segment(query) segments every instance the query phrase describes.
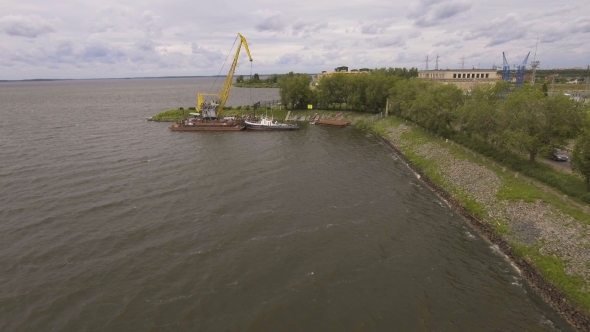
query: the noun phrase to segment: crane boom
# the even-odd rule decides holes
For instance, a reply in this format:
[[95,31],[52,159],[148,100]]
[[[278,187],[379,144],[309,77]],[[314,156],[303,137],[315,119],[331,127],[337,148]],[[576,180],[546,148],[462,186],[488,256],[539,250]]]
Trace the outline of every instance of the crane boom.
[[502,77],[503,81],[508,82],[510,81],[510,66],[505,56],[505,54],[503,51],[503,64]]
[[516,85],[516,87],[518,87],[522,85],[524,81],[524,78],[529,55],[530,55],[530,51],[525,58],[522,64],[522,65],[517,68]]
[[229,96],[230,91],[233,80],[235,69],[236,68],[240,52],[242,45],[243,45],[248,55],[250,63],[253,61],[249,49],[248,44],[245,37],[238,32],[238,37],[240,38],[240,42],[237,47],[237,50],[228,74],[219,95],[220,99],[216,115],[218,119]]

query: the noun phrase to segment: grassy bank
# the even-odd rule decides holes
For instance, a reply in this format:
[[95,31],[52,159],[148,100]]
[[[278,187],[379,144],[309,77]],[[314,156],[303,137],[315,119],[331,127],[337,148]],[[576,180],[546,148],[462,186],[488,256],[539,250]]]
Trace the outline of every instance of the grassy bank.
[[[296,117],[300,115],[302,120],[308,119],[312,117],[316,114],[320,114],[323,118],[334,118],[337,114],[342,113],[342,118],[349,121],[354,122],[360,121],[362,119],[367,115],[367,113],[346,111],[347,112],[329,110],[291,110],[291,117]],[[176,109],[170,109],[159,113],[149,118],[151,121],[166,122],[181,120],[189,116],[189,112],[197,112],[194,110],[189,110],[185,107],[184,110]],[[257,109],[255,113],[257,116],[264,115],[278,119],[284,120],[289,110],[281,109]],[[249,107],[229,108],[229,107],[222,112],[222,116],[231,115],[243,116],[247,114],[254,114],[254,110]]]
[[[510,254],[517,260],[530,263],[548,283],[575,305],[586,318],[590,311],[590,216],[564,198],[562,194],[556,194],[543,185],[529,179],[492,160],[471,152],[462,146],[436,137],[394,116],[371,123],[360,120],[356,126],[368,129],[393,143],[411,164],[418,168],[424,176],[451,196],[473,216],[484,224],[509,245]],[[580,321],[569,321],[582,330],[589,329],[588,321],[573,314]],[[544,296],[560,312],[560,300],[552,298],[558,296]]]

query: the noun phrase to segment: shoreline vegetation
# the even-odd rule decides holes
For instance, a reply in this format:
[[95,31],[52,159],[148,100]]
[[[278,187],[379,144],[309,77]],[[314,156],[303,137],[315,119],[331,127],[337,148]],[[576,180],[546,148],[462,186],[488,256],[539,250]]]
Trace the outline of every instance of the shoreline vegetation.
[[548,187],[450,140],[433,135],[416,125],[394,116],[371,123],[360,121],[357,126],[373,131],[387,143],[421,180],[445,200],[452,209],[461,214],[477,232],[492,244],[492,249],[502,252],[517,268],[524,280],[552,307],[574,327],[580,331],[590,331],[590,272],[590,246],[588,235],[590,231],[590,215],[583,212],[575,202],[568,201],[558,192]]
[[266,78],[261,79],[258,74],[254,74],[252,77],[246,78],[242,75],[237,76],[235,81],[233,84],[234,87],[262,88],[278,88],[280,87],[278,83],[279,75],[277,74],[270,75]]
[[[547,84],[515,86],[502,82],[489,85],[476,85],[466,92],[451,84],[447,85],[416,79],[417,69],[388,68],[360,75],[335,74],[322,78],[312,90],[310,75],[290,73],[277,77],[283,109],[258,108],[255,112],[284,120],[289,110],[293,119],[308,120],[317,113],[327,120],[339,113],[355,126],[372,132],[382,138],[417,175],[425,183],[442,197],[454,211],[463,215],[475,230],[493,244],[492,249],[502,253],[511,261],[528,284],[549,304],[577,330],[590,332],[590,206],[590,104],[574,100],[563,94],[549,92]],[[539,161],[555,151],[573,146],[570,162],[576,174],[557,170]],[[155,121],[175,120],[188,110],[169,110],[154,117]],[[223,115],[253,114],[251,105],[224,110]]]

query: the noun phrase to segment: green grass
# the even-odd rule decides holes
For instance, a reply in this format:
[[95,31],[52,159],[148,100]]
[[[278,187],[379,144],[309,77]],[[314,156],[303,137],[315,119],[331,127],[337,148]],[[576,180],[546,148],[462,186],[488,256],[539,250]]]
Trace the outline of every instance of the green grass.
[[[359,117],[364,117],[370,115],[366,113],[349,111],[315,110],[296,110],[276,109],[278,108],[270,109],[260,108],[256,110],[256,116],[264,115],[271,116],[281,120],[285,118],[288,112],[291,111],[291,116],[292,118],[298,115],[305,117],[311,117],[317,113],[323,117],[330,118],[335,117],[338,113],[342,113],[343,119],[353,122]],[[170,109],[162,112],[152,117],[152,121],[176,121],[188,117],[190,112],[196,112],[193,110],[189,110],[185,107],[184,111],[176,109]],[[222,111],[221,116],[231,115],[230,114],[242,116],[248,114],[254,114],[254,110],[251,108],[247,110],[245,105],[240,107],[227,107]]]
[[190,114],[188,113],[193,112],[195,111],[190,111],[186,109],[184,111],[177,109],[171,109],[160,113],[152,117],[151,118],[152,121],[173,121],[180,120],[185,118]]
[[503,235],[507,235],[511,232],[510,231],[508,220],[502,219],[495,219],[490,221],[491,226],[498,234]]
[[[470,198],[465,192],[444,181],[438,169],[438,163],[434,160],[429,160],[414,152],[415,147],[429,142],[437,144],[443,148],[449,149],[450,153],[457,159],[466,159],[492,170],[504,181],[498,192],[497,198],[501,200],[533,202],[540,199],[566,214],[585,224],[590,225],[590,216],[578,208],[567,203],[561,198],[531,184],[521,177],[515,178],[513,172],[503,172],[502,166],[495,166],[477,156],[467,153],[460,147],[447,144],[417,127],[413,126],[411,131],[403,133],[401,138],[404,143],[399,147],[404,155],[431,180],[444,189],[461,203],[470,213],[478,216],[483,219],[487,219],[488,212],[484,206]],[[546,280],[552,283],[582,309],[590,313],[590,292],[582,290],[586,282],[581,277],[566,275],[565,270],[565,261],[552,255],[541,255],[538,246],[530,247],[517,243],[510,243],[517,257],[528,258],[539,269]],[[388,128],[398,126],[403,123],[403,120],[390,118],[370,123],[363,123],[363,127],[383,136],[387,133]],[[510,234],[509,220],[500,219],[489,220],[491,226],[498,234],[508,238]]]
[[581,290],[587,285],[582,278],[568,275],[565,272],[565,262],[562,260],[552,255],[544,255],[540,254],[538,246],[529,247],[515,243],[510,243],[516,255],[520,257],[529,258],[539,269],[544,278],[555,285],[583,309],[590,313],[590,292]]
[[411,147],[428,143],[433,143],[438,145],[442,148],[447,148],[451,150],[451,154],[458,159],[470,159],[473,157],[467,155],[463,150],[457,149],[439,140],[419,129],[415,129],[411,131],[402,134],[401,139],[415,142],[414,144],[410,144],[402,151],[414,165],[423,170],[427,177],[441,187],[460,202],[470,213],[481,218],[486,218],[488,214],[483,204],[478,202],[469,196],[467,192],[461,189],[455,187],[449,182],[444,180],[438,168],[438,161],[425,158],[414,153]]
[[507,173],[500,172],[502,173],[495,172],[503,179],[503,184],[498,191],[497,198],[502,200],[506,200],[513,201],[522,200],[526,202],[533,202],[538,199],[542,199],[546,198],[546,195],[543,195],[542,190],[525,182],[522,178],[515,178],[513,172]]

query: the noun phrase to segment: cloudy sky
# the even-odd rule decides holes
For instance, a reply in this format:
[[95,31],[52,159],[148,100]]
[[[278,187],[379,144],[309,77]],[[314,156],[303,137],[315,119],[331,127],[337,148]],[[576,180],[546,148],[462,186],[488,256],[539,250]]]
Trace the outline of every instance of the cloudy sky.
[[541,68],[585,67],[590,64],[590,5],[587,0],[493,0],[422,0],[418,1],[352,0],[327,1],[317,0],[190,0],[102,0],[98,1],[78,0],[0,0],[0,80],[47,78],[101,78],[214,75],[227,73],[230,63],[223,64],[229,54],[229,63],[236,51],[231,49],[238,31],[246,37],[254,60],[251,67],[243,53],[236,74],[301,72],[314,73],[344,65],[350,68],[411,67],[425,69],[427,55],[431,60],[428,67],[432,70],[439,55],[439,69],[467,67],[489,68],[502,65],[502,52],[506,52],[510,65],[521,64],[528,51],[532,62],[538,38],[537,58]]

